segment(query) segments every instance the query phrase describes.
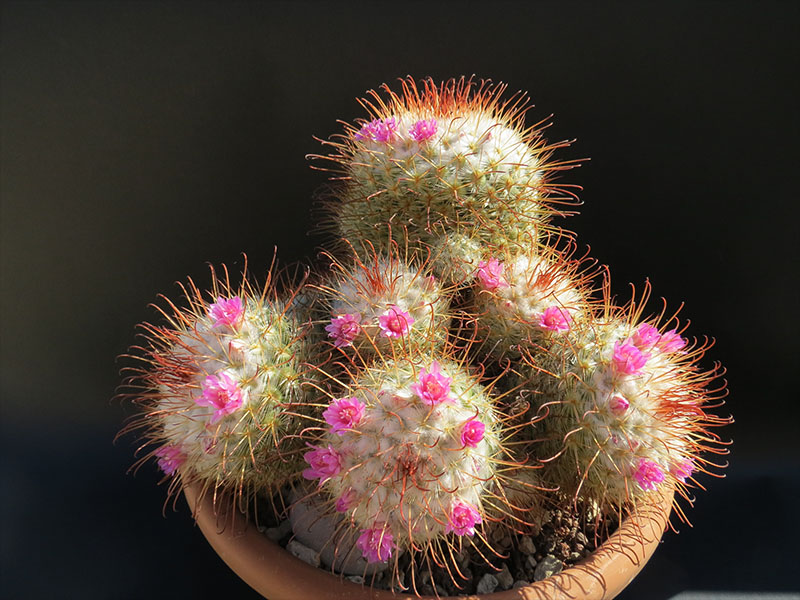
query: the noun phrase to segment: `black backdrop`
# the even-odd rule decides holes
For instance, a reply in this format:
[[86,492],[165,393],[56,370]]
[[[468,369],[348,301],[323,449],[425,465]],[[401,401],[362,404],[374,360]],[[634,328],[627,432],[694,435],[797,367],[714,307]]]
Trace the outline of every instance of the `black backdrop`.
[[239,265],[244,251],[255,270],[267,268],[275,245],[284,264],[313,255],[320,240],[306,235],[312,224],[311,197],[325,175],[311,170],[304,156],[321,150],[314,138],[338,132],[336,121],[363,115],[354,99],[365,90],[408,74],[442,79],[471,73],[529,91],[535,103],[530,120],[555,115],[549,139],[578,138],[562,158],[592,158],[564,179],[583,186],[581,215],[565,222],[600,261],[611,265],[618,294],[646,279],[693,323],[691,333],[717,337],[708,358],[727,365],[735,424],[726,432],[735,440],[725,481],[707,479],[691,515],[695,526],[667,536],[661,548],[625,598],[668,598],[681,590],[790,591],[798,534],[798,308],[797,199],[798,4],[788,2],[526,3],[401,3],[4,3],[2,11],[2,172],[2,437],[1,596],[12,598],[254,598],[205,544],[183,505],[161,517],[165,493],[152,466],[127,476],[135,441],[111,442],[128,409],[110,400],[119,381],[117,357],[134,341],[134,325],[156,316],[147,306],[160,292],[177,295],[175,282],[189,275],[207,282],[206,262]]

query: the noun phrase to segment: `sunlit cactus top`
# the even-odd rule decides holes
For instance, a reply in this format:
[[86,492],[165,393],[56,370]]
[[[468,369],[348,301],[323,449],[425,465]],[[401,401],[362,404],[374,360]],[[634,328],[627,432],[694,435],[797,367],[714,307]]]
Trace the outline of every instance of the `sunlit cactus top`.
[[399,93],[383,85],[384,96],[374,90],[362,103],[371,116],[348,128],[337,141],[327,142],[334,150],[328,157],[344,176],[328,207],[335,235],[348,239],[368,240],[378,247],[385,247],[390,235],[404,247],[430,243],[443,234],[463,233],[500,248],[525,236],[537,237],[559,206],[571,200],[565,189],[554,186],[553,172],[571,165],[550,161],[551,150],[566,144],[547,145],[541,136],[542,124],[524,126],[527,98],[520,93],[503,100],[506,87],[462,78],[437,85],[431,80],[424,80],[420,87],[410,78],[401,81]]

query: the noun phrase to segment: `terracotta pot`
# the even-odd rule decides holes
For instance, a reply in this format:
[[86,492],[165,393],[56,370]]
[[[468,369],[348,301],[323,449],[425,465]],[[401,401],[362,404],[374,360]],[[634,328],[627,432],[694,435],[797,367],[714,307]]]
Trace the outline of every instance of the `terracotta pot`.
[[[399,594],[358,585],[301,561],[270,540],[239,514],[218,516],[214,514],[210,495],[197,502],[197,488],[186,486],[184,492],[199,527],[213,548],[235,573],[255,590],[269,600],[339,599],[344,600],[418,600],[413,594]],[[458,597],[463,600],[609,600],[619,594],[641,570],[655,550],[666,527],[673,496],[670,490],[654,498],[654,502],[641,508],[624,522],[618,530],[588,558],[552,577],[523,587],[479,596]],[[437,600],[431,596],[423,596],[423,600]]]

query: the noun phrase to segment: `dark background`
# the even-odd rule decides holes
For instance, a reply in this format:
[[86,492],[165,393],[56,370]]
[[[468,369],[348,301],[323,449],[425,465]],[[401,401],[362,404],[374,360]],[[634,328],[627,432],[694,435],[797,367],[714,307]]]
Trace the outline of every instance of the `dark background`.
[[266,270],[276,244],[283,263],[313,256],[321,239],[310,237],[312,194],[326,179],[304,157],[321,149],[313,138],[339,132],[336,120],[365,116],[353,98],[406,74],[442,79],[471,73],[529,91],[535,104],[528,122],[555,114],[549,140],[578,139],[560,158],[592,158],[563,179],[583,186],[581,215],[565,222],[601,262],[612,265],[615,289],[624,299],[629,281],[639,285],[646,279],[693,323],[689,333],[717,338],[706,365],[718,359],[727,367],[730,395],[726,408],[737,421],[722,434],[735,439],[726,480],[706,479],[691,515],[695,527],[671,534],[624,598],[668,598],[681,590],[795,591],[800,452],[798,441],[798,112],[799,4],[791,2],[525,3],[391,3],[5,3],[2,10],[1,137],[2,269],[1,596],[11,598],[254,598],[207,546],[182,504],[161,514],[166,492],[153,465],[127,476],[135,445],[131,437],[111,443],[129,409],[111,400],[119,381],[117,356],[135,341],[135,323],[157,317],[147,306],[160,292],[177,297],[175,282],[189,275],[207,283],[207,262],[238,266],[245,251],[255,272]]

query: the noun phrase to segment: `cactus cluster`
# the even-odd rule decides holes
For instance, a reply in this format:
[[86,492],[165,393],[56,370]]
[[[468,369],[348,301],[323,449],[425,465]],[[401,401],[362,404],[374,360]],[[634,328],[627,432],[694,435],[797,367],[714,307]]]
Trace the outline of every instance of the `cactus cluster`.
[[575,163],[554,161],[551,154],[566,143],[549,144],[542,138],[543,123],[525,127],[526,97],[518,94],[504,100],[505,86],[461,78],[440,85],[408,79],[395,91],[372,92],[362,103],[369,114],[328,143],[335,182],[324,210],[330,238],[308,283],[282,290],[271,284],[258,294],[246,283],[236,290],[215,280],[207,297],[190,285],[185,310],[169,305],[168,326],[145,325],[144,367],[137,375],[143,412],[135,427],[145,427],[149,453],[175,482],[201,480],[205,486],[246,495],[292,483],[339,521],[367,562],[397,564],[399,555],[423,556],[457,574],[453,556],[464,543],[490,549],[495,527],[522,532],[535,520],[544,494],[552,490],[604,513],[626,513],[664,487],[685,491],[697,473],[712,470],[709,453],[725,451],[712,429],[727,422],[707,409],[725,388],[714,384],[719,368],[704,372],[699,362],[709,344],[689,341],[676,320],[643,315],[648,294],[617,307],[591,258],[577,255],[574,237],[551,223],[575,198],[553,177]]

